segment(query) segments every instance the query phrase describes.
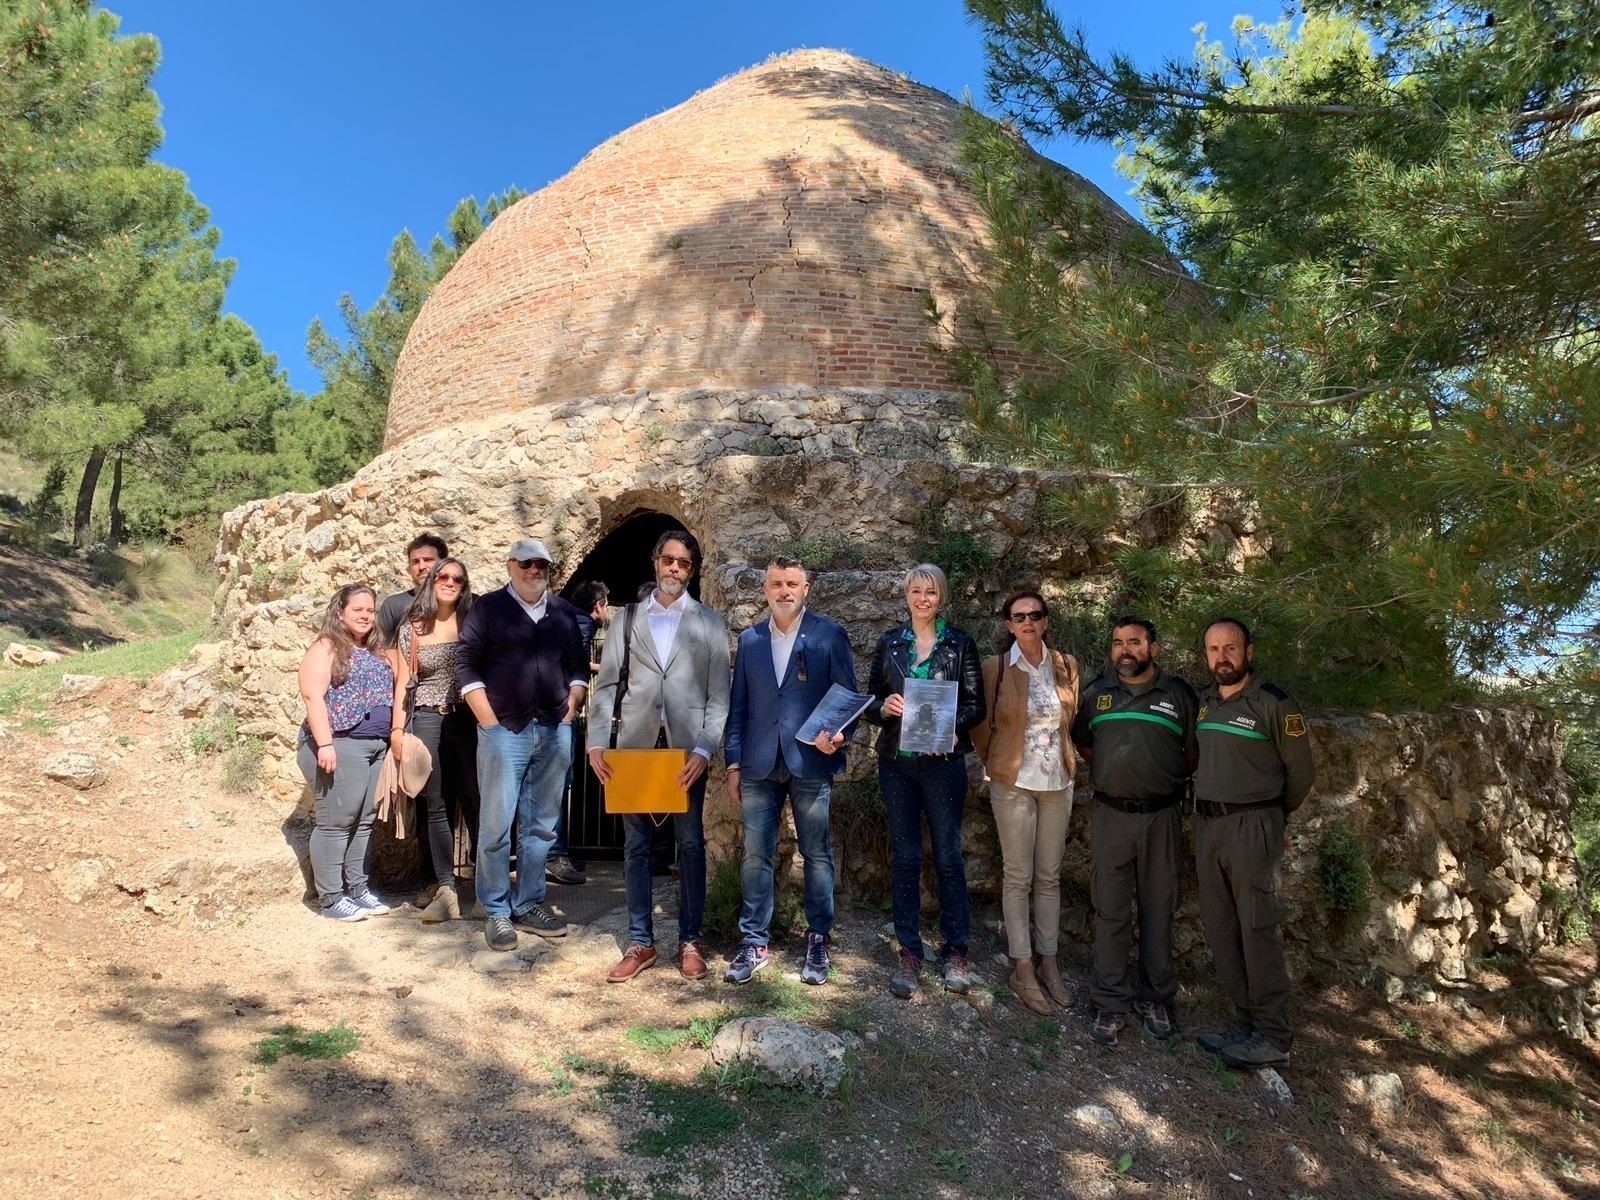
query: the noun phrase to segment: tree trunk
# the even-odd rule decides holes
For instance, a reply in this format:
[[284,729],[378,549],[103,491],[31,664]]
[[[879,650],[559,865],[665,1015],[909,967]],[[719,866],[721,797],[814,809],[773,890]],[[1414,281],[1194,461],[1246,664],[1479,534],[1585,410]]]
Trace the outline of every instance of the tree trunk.
[[112,488],[109,499],[109,545],[114,548],[122,544],[126,536],[124,516],[120,507],[120,497],[123,480],[123,454],[119,450],[114,460],[114,468]]
[[91,452],[85,467],[78,491],[73,523],[73,543],[81,547],[88,544],[91,526],[92,508],[99,477],[105,461],[105,451],[97,448]]

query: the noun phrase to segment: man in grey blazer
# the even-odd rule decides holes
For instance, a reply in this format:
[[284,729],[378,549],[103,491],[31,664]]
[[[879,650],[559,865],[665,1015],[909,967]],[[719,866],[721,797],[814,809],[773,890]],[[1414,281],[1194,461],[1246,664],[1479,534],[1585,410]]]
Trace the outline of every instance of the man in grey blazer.
[[[710,759],[722,743],[730,695],[730,647],[723,617],[690,597],[688,587],[700,565],[699,543],[684,530],[663,533],[652,553],[656,585],[652,593],[613,621],[603,650],[599,678],[589,704],[595,746],[588,751],[591,766],[603,785],[612,774],[602,759],[615,709],[620,717],[617,748],[684,748],[691,752],[677,782],[689,791],[688,813],[673,816],[679,874],[679,971],[690,980],[704,979],[708,969],[699,942],[706,898],[706,861],[703,828],[703,807]],[[622,959],[608,974],[608,982],[626,982],[656,963],[652,915],[651,816],[626,814],[624,860],[630,943]],[[617,700],[625,659],[628,679],[618,709]]]

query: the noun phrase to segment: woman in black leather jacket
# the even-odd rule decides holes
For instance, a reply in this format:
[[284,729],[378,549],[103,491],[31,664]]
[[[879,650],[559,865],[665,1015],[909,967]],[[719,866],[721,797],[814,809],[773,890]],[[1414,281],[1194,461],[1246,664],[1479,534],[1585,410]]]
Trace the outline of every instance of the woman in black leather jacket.
[[[874,698],[863,715],[881,728],[877,741],[879,782],[890,832],[893,923],[900,946],[900,970],[891,983],[892,994],[907,999],[916,992],[925,955],[921,934],[920,888],[923,818],[929,829],[938,884],[942,946],[939,959],[945,988],[964,993],[971,987],[968,954],[970,910],[962,851],[962,823],[968,783],[965,755],[973,749],[968,733],[986,714],[979,654],[971,636],[946,624],[938,615],[949,599],[949,583],[940,567],[924,563],[907,572],[905,591],[910,620],[884,633],[876,646],[868,689]],[[947,752],[911,753],[900,750],[906,679],[952,680],[958,684],[954,732]]]

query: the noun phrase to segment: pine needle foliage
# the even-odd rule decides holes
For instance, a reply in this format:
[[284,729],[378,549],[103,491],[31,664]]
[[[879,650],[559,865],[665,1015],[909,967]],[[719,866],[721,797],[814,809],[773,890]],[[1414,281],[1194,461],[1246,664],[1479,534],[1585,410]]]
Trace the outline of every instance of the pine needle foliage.
[[[1600,27],[1592,1],[1518,0],[1508,4],[1308,3],[1300,17],[1266,25],[1239,18],[1226,42],[1200,35],[1193,59],[1144,69],[1124,55],[1099,53],[1040,0],[968,0],[988,53],[988,94],[1011,128],[973,118],[965,140],[994,242],[991,285],[1001,333],[1041,366],[1008,378],[979,347],[958,356],[979,438],[997,455],[1075,469],[1085,491],[1057,504],[1062,519],[1094,524],[1096,486],[1207,499],[1247,496],[1271,549],[1239,574],[1202,561],[1176,563],[1176,607],[1200,612],[1221,595],[1253,612],[1300,689],[1322,703],[1441,702],[1460,694],[1470,672],[1500,669],[1564,637],[1591,635],[1600,551],[1600,340],[1600,200]],[[1149,229],[1139,228],[1034,155],[1018,135],[1102,140],[1119,147]]]

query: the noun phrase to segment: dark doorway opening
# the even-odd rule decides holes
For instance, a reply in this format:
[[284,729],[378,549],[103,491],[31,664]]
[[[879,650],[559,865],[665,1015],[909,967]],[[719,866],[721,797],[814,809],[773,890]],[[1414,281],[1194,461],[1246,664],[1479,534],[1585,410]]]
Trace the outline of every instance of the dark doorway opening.
[[[607,585],[612,612],[619,614],[624,606],[638,600],[641,590],[655,581],[651,554],[656,541],[664,532],[685,527],[676,517],[642,508],[631,513],[602,538],[571,575],[561,594],[569,600],[579,584],[595,579]],[[609,734],[610,713],[588,712],[575,731],[573,784],[565,800],[566,842],[576,858],[616,859],[622,856],[624,833],[621,818],[604,813],[602,786],[587,765],[586,749],[591,745],[605,745]],[[690,583],[690,594],[699,599],[699,575]],[[658,861],[670,861],[670,850],[664,859],[657,854]]]

